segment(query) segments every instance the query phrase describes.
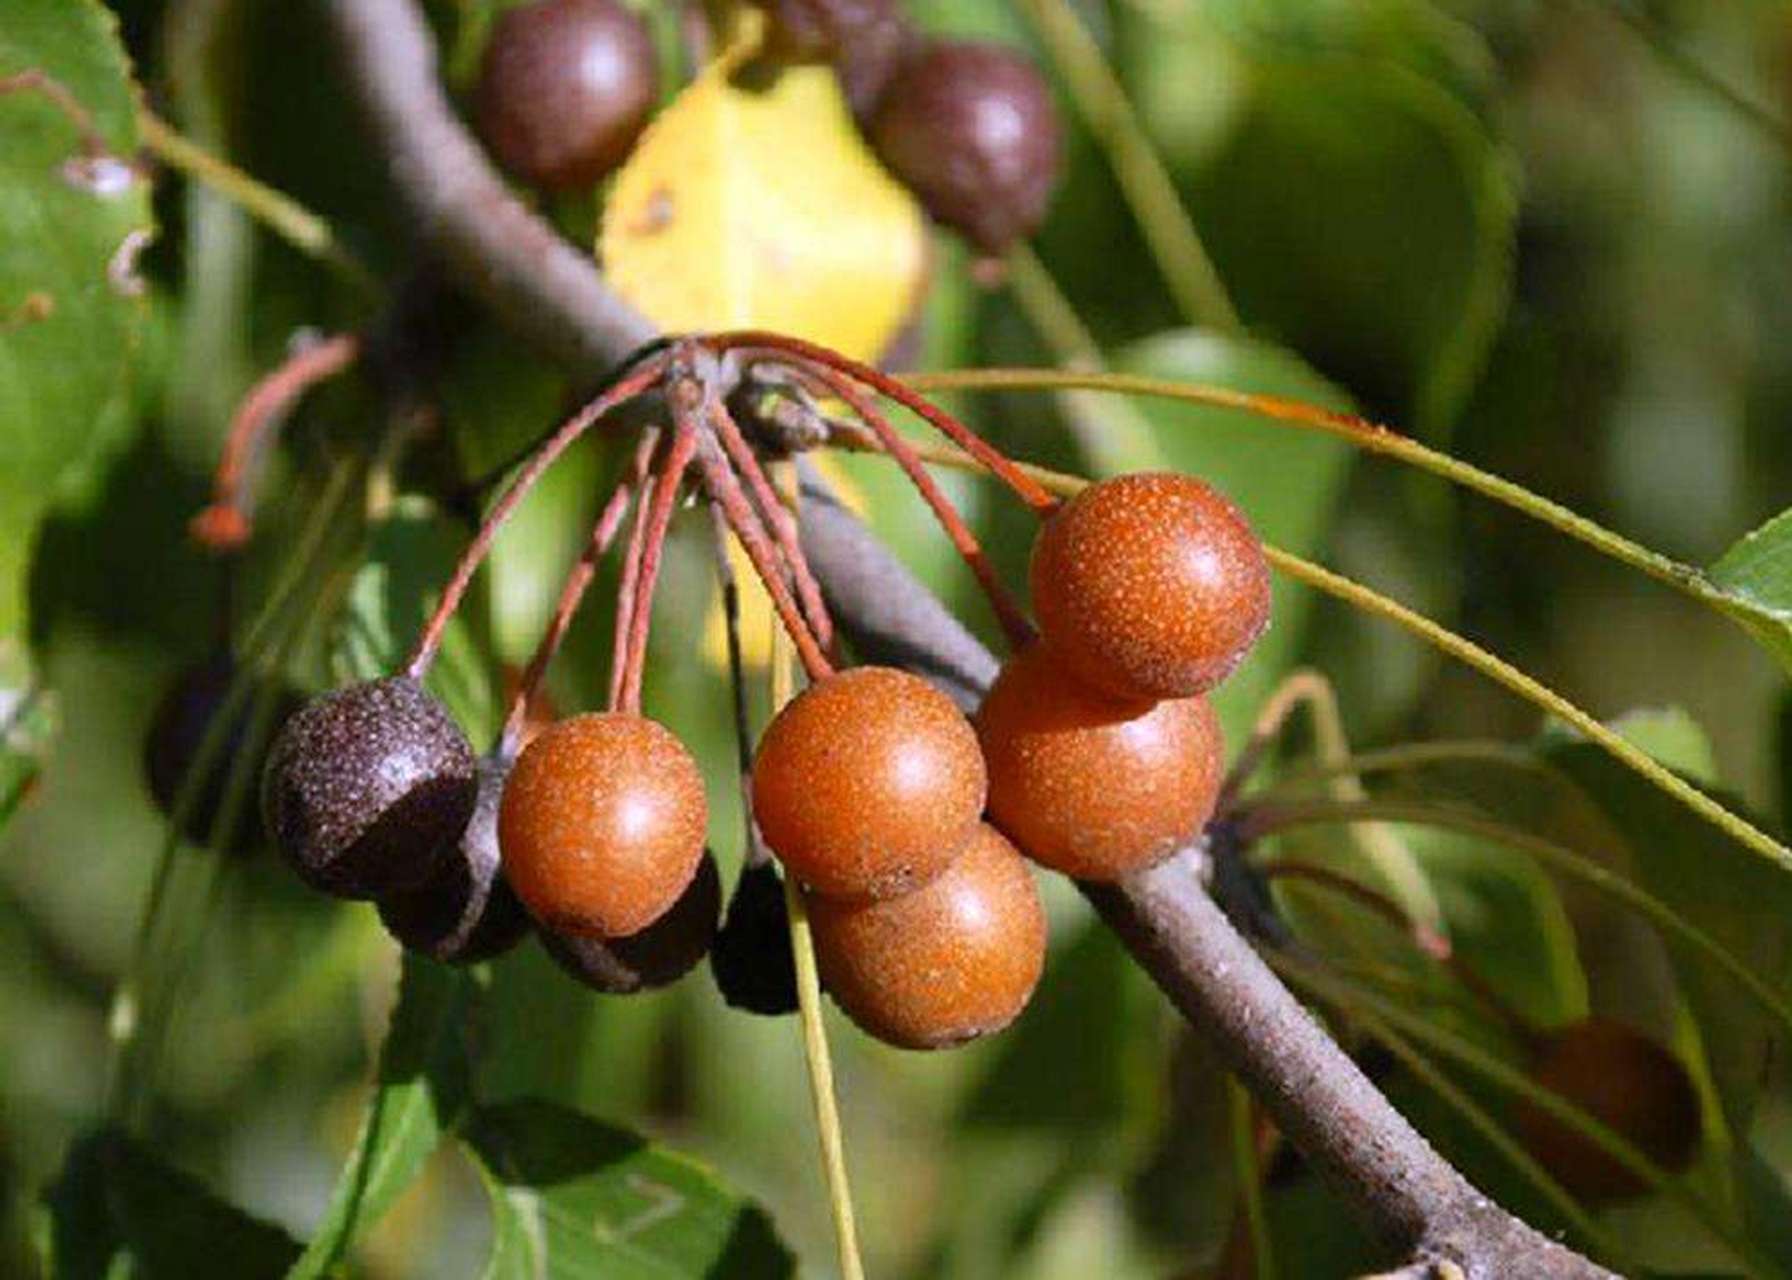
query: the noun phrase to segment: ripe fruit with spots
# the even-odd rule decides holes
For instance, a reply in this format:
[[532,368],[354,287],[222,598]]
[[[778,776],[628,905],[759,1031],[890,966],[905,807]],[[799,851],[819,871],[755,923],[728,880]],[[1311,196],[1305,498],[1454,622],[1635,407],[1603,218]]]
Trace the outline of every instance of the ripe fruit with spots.
[[1223,774],[1223,740],[1216,716],[1204,697],[1158,701],[1116,700],[1085,686],[1068,674],[1049,643],[1035,645],[1009,659],[974,717],[989,773],[989,817],[1031,858],[1066,875],[1093,880],[1113,880],[1164,859],[1196,835],[1212,813]]
[[[1700,1102],[1689,1075],[1673,1054],[1632,1028],[1609,1018],[1593,1017],[1550,1032],[1544,1040],[1529,1074],[1533,1082],[1587,1112],[1668,1172],[1684,1171],[1697,1155],[1701,1134]],[[1647,1191],[1647,1184],[1585,1135],[1533,1103],[1524,1100],[1517,1109],[1514,1126],[1523,1145],[1565,1188],[1584,1201],[1599,1204],[1633,1197]]]
[[986,798],[986,774],[974,731],[950,699],[920,678],[890,667],[859,667],[821,679],[784,707],[766,728],[752,768],[752,808],[767,844],[799,882],[820,893],[845,897],[886,897],[916,889],[942,871],[973,833]]
[[929,1049],[954,1046],[1007,1027],[1026,1005],[1043,970],[1047,922],[1029,868],[1008,842],[991,827],[981,824],[958,858],[932,882],[910,894],[884,901],[852,902],[812,894],[807,898],[821,980],[838,1005],[866,1032],[900,1048]]
[[618,0],[540,0],[505,11],[494,23],[481,68],[475,107],[479,132],[502,166],[522,180],[547,190],[589,186],[617,166],[633,146],[653,108],[657,94],[657,60],[650,36],[641,18]]
[[428,882],[465,830],[477,800],[476,761],[467,739],[446,709],[414,680],[400,676],[351,685],[313,700],[292,716],[273,745],[263,779],[262,803],[267,827],[284,856],[303,879],[320,890],[346,898],[378,898]]
[[702,776],[692,755],[666,727],[634,713],[608,712],[574,716],[539,734],[521,754],[505,786],[499,814],[499,833],[505,876],[537,922],[558,933],[614,938],[635,934],[664,914],[687,888],[703,854],[708,813]]
[[883,90],[868,129],[875,151],[894,175],[910,188],[935,219],[963,234],[982,252],[996,256],[1037,229],[1043,220],[1061,165],[1060,131],[1051,92],[1040,72],[1024,54],[996,43],[939,40],[918,46],[905,57]]
[[914,35],[898,0],[762,0],[769,19],[767,48],[775,56],[797,61],[826,61],[835,67],[851,110],[861,118],[874,107]]
[[1233,671],[1269,623],[1270,577],[1261,544],[1238,509],[1216,490],[1191,476],[1169,473],[1136,473],[1093,484],[1055,511],[1040,528],[1032,552],[1030,575],[1033,604],[1041,630],[1067,670],[1083,682],[1121,698],[1180,698],[1206,691]]

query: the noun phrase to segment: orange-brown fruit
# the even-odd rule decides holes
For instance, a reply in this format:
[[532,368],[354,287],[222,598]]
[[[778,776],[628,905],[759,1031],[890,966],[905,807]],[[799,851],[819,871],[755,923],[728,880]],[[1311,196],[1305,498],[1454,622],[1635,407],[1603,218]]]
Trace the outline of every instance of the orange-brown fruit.
[[818,893],[851,898],[881,898],[912,891],[943,871],[974,831],[985,802],[986,774],[974,731],[951,700],[920,678],[895,669],[875,666],[851,669],[818,681],[780,711],[761,738],[752,771],[753,811],[767,844],[797,879]]
[[1185,698],[1208,690],[1234,669],[1269,623],[1270,581],[1262,546],[1238,509],[1218,491],[1189,475],[1138,472],[1095,483],[1068,501],[1042,524],[1032,551],[1030,577],[1033,604],[1043,634],[1078,678],[1117,697]]
[[574,716],[541,733],[520,755],[505,786],[499,817],[499,834],[505,877],[537,921],[555,932],[614,938],[635,934],[664,914],[689,884],[703,855],[707,808],[702,776],[692,756],[666,727],[639,715],[610,712]]
[[1164,859],[1197,834],[1213,812],[1223,772],[1223,737],[1216,717],[1205,697],[1158,701],[1118,701],[1088,687],[1064,671],[1049,643],[1034,645],[1009,659],[974,718],[989,773],[989,817],[1031,858],[1068,875],[1089,880],[1113,880]]
[[1047,924],[1030,871],[1011,845],[991,827],[980,825],[962,852],[942,874],[915,892],[888,900],[855,902],[812,895],[807,898],[818,964],[824,985],[839,1006],[866,1032],[897,1047],[926,1050],[954,1046],[1007,1027],[1027,1004],[1043,969]]
[[[1615,1020],[1593,1016],[1550,1033],[1529,1074],[1533,1082],[1571,1102],[1622,1137],[1666,1171],[1681,1172],[1691,1164],[1699,1148],[1701,1133],[1700,1103],[1690,1077],[1673,1054],[1635,1030]],[[1647,1184],[1604,1151],[1593,1140],[1526,1100],[1516,1109],[1515,1126],[1522,1145],[1568,1190],[1583,1201],[1597,1205],[1632,1197],[1647,1191]]]

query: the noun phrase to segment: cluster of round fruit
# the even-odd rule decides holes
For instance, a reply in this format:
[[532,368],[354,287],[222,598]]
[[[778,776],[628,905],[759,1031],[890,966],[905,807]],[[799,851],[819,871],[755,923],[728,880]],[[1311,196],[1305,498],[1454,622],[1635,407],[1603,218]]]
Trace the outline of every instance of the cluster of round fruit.
[[[997,254],[1034,231],[1043,219],[1060,167],[1060,134],[1050,89],[1026,56],[999,44],[924,38],[911,27],[896,0],[762,0],[768,16],[767,52],[778,58],[833,64],[852,111],[886,167],[911,190],[937,220],[966,236],[982,253]],[[499,162],[518,179],[548,191],[588,187],[615,168],[630,152],[652,113],[658,90],[654,44],[641,17],[618,0],[533,0],[499,15],[485,49],[474,107],[480,134]]]

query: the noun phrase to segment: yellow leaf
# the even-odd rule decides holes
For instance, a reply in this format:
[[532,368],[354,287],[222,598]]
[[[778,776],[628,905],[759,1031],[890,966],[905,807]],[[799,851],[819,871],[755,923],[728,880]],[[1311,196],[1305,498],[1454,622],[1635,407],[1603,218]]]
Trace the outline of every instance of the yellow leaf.
[[787,68],[768,84],[732,82],[732,57],[714,62],[658,115],[619,174],[607,200],[598,250],[608,277],[621,294],[671,333],[745,327],[773,329],[822,343],[857,358],[875,360],[906,318],[924,280],[926,243],[923,216],[912,198],[879,165],[856,130],[831,69],[817,66]]

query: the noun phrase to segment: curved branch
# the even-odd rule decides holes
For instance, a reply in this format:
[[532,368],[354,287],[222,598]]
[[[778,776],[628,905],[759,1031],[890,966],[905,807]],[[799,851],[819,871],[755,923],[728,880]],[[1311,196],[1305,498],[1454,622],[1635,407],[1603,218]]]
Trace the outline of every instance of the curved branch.
[[[1085,896],[1182,1013],[1207,1037],[1293,1141],[1391,1248],[1434,1270],[1457,1266],[1463,1276],[1609,1277],[1610,1273],[1532,1230],[1482,1196],[1405,1121],[1265,965],[1208,894],[1201,880],[1199,850],[1193,849],[1118,886],[1083,886]],[[434,51],[413,0],[325,0],[344,48],[351,85],[366,110],[394,184],[459,282],[548,352],[584,374],[614,363],[655,335],[651,325],[610,290],[591,260],[568,245],[512,197],[454,117],[438,82]],[[875,538],[818,491],[806,508],[803,542],[842,624],[865,652],[931,674],[964,703],[974,702],[995,672],[996,662]]]

